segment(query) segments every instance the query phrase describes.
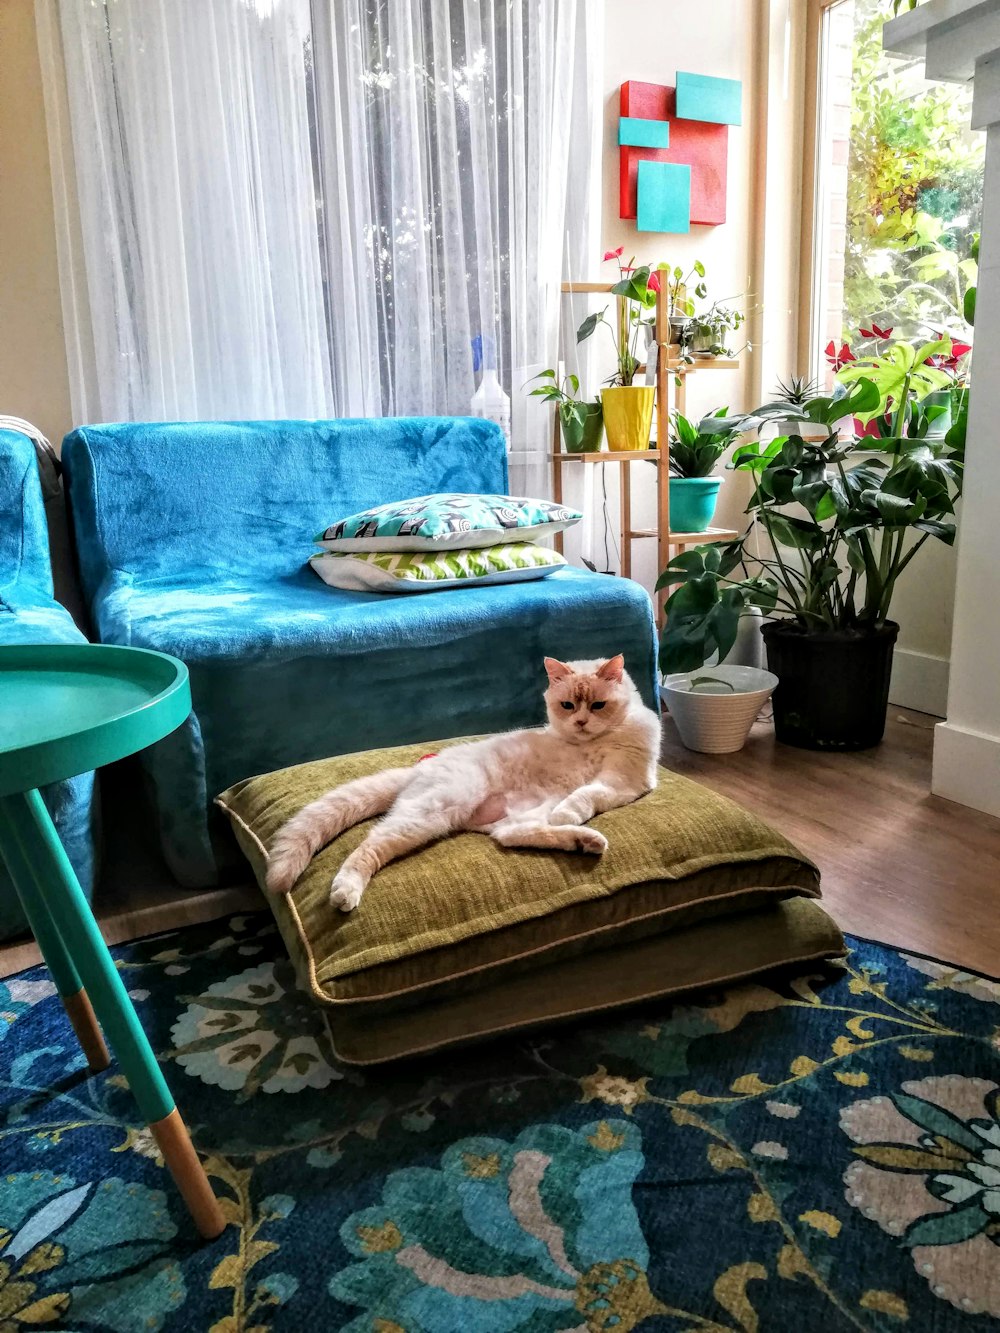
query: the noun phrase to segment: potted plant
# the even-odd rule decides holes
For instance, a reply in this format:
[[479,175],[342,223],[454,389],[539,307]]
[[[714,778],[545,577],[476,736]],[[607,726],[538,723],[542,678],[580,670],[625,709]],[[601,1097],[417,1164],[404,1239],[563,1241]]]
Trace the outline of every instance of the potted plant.
[[[695,298],[704,299],[708,293],[705,280],[706,270],[701,261],[696,261],[685,275],[683,268],[677,266],[672,269],[665,262],[657,265],[657,272],[665,277],[667,282],[668,316],[671,343],[682,345],[686,343],[695,310]],[[690,286],[692,279],[696,279],[692,293]]]
[[615,350],[617,366],[602,394],[603,415],[610,449],[617,451],[636,451],[648,448],[655,394],[653,385],[637,385],[632,381],[641,363],[636,355],[640,335],[652,321],[645,313],[654,307],[660,287],[659,278],[646,266],[636,268],[622,263],[623,246],[604,255],[605,262],[614,258],[619,267],[619,280],[610,290],[618,298],[616,318],[613,323],[607,319],[607,308],[585,318],[577,332],[578,343],[590,337],[600,324],[608,328]]
[[736,354],[730,350],[733,333],[737,332],[745,321],[745,316],[738,309],[715,302],[707,311],[693,318],[690,336],[690,349],[695,356],[707,357],[728,356]]
[[555,369],[545,369],[532,378],[544,381],[540,386],[530,390],[530,396],[538,396],[549,402],[555,403],[559,417],[561,438],[566,452],[595,452],[600,450],[603,427],[603,414],[601,401],[585,402],[579,398],[579,378],[574,374],[569,374],[560,382]]
[[729,424],[726,406],[718,409],[699,426],[694,424],[679,412],[673,413],[670,449],[670,468],[669,495],[671,528],[677,532],[694,533],[706,531],[712,524],[722,478],[711,474],[720,458],[740,433],[738,424]]
[[822,441],[830,433],[828,427],[821,421],[810,421],[808,417],[809,404],[822,396],[817,379],[791,375],[786,383],[779,379],[774,400],[757,409],[756,416],[761,424],[767,423],[772,435],[783,435],[798,434],[807,441]]
[[661,687],[660,694],[676,724],[682,741],[687,748],[704,753],[732,753],[742,748],[762,707],[779,682],[771,672],[745,665],[718,665],[707,669],[668,675]]
[[657,588],[672,587],[660,652],[661,670],[671,673],[698,669],[715,649],[722,660],[735,640],[740,614],[753,605],[774,617],[763,629],[770,669],[780,680],[774,696],[776,736],[785,743],[816,749],[860,749],[879,743],[884,729],[893,647],[899,627],[888,618],[897,581],[929,539],[954,543],[954,501],[961,489],[964,437],[958,422],[944,442],[909,437],[839,439],[839,425],[856,417],[866,421],[884,413],[890,396],[901,424],[913,400],[936,386],[919,372],[929,357],[948,350],[944,340],[926,347],[893,354],[879,383],[864,373],[848,375],[839,397],[812,399],[802,411],[807,420],[827,428],[822,441],[809,441],[795,433],[738,447],[730,466],[751,475],[754,487],[748,507],[750,522],[744,536],[726,545],[702,546],[677,555],[662,574]]
[[[904,361],[912,350],[914,360],[911,375],[920,397],[910,395],[905,422],[897,421],[891,391],[888,395],[889,412],[874,420],[874,429],[867,432],[887,438],[900,433],[923,438],[944,438],[950,430],[964,397],[964,377],[958,365],[972,349],[971,344],[951,339],[946,332],[937,332],[931,341],[920,348],[913,348],[907,343],[898,343],[880,351],[880,344],[891,339],[892,327],[882,329],[873,322],[871,328],[859,329],[861,339],[874,345],[862,356],[855,357],[845,343],[840,352],[841,363],[837,367],[837,379],[851,378],[866,372],[881,386],[884,380],[897,376],[901,357]],[[948,351],[932,351],[935,346],[948,347]]]

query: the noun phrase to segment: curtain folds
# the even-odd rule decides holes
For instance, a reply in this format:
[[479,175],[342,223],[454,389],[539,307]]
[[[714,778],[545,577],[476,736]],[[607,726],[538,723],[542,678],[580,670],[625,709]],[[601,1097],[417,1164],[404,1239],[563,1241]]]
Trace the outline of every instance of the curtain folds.
[[75,413],[80,421],[468,413],[478,365],[496,365],[513,404],[512,480],[543,488],[546,416],[524,397],[524,380],[558,356],[559,284],[592,268],[599,211],[601,0],[36,0],[59,229],[60,266]]

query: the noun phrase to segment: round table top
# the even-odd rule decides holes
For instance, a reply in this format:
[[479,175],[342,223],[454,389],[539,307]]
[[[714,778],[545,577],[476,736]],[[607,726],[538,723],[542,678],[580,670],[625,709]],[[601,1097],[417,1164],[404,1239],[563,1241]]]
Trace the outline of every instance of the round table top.
[[187,668],[176,658],[146,649],[90,644],[0,645],[0,796],[25,791],[86,772],[139,751],[173,731],[189,716],[191,702]]

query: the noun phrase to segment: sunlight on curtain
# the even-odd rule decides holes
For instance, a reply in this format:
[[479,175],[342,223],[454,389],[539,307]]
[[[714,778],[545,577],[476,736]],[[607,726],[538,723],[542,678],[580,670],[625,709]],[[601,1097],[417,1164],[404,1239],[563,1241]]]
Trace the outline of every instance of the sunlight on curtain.
[[61,274],[78,419],[129,419],[467,413],[475,384],[474,357],[496,366],[513,403],[512,489],[545,490],[548,417],[522,392],[526,378],[556,359],[560,281],[588,273],[598,244],[601,0],[167,0],[37,0],[53,164],[73,163],[72,179],[59,199]]
[[268,16],[243,3],[178,3],[174,0],[119,0],[104,5],[70,0],[57,5],[82,241],[82,264],[95,382],[75,392],[100,419],[169,419],[329,414],[333,407],[311,155],[304,52],[309,20],[307,0],[283,0]]

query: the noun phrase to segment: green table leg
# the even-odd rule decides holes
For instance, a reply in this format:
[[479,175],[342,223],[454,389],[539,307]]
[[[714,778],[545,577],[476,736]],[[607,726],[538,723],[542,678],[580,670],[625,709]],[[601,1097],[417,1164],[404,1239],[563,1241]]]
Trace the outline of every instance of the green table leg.
[[[0,834],[6,849],[8,842],[15,848],[13,859],[24,877],[17,884],[30,923],[40,922],[46,940],[37,939],[45,954],[45,943],[54,949],[57,967],[74,969],[82,979],[141,1110],[154,1135],[200,1231],[207,1237],[217,1236],[226,1225],[144,1031],[38,791],[34,790],[0,798]],[[65,982],[71,980],[69,972],[61,972]],[[23,875],[25,865],[32,874]]]
[[99,1072],[110,1065],[110,1058],[90,1002],[73,961],[36,885],[34,873],[23,852],[16,831],[16,822],[8,813],[6,800],[0,799],[0,855],[6,864],[29,926],[51,975],[92,1071]]

